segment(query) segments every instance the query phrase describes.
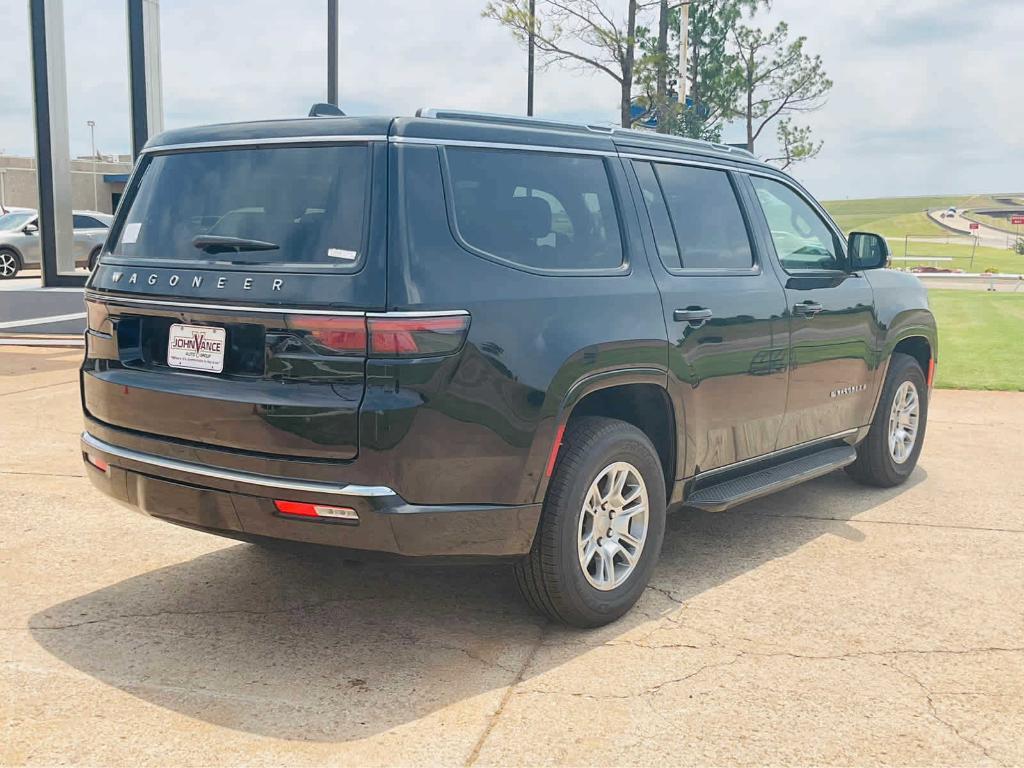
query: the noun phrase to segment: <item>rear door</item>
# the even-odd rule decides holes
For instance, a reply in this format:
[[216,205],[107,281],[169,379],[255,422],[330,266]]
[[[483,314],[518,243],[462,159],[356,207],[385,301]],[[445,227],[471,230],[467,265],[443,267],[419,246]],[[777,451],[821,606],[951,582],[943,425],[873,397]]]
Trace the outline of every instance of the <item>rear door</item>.
[[686,424],[686,474],[712,470],[769,453],[775,448],[785,408],[787,382],[785,360],[788,343],[785,294],[775,274],[755,249],[746,213],[740,203],[736,178],[731,171],[664,160],[632,160],[659,258],[652,260],[668,329],[670,381],[683,398]]
[[785,421],[779,440],[779,449],[836,435],[867,424],[871,418],[877,326],[871,284],[858,272],[848,270],[844,241],[839,233],[801,190],[779,178],[751,175],[749,179],[763,215],[759,221],[783,270],[791,333],[789,389]]
[[83,397],[87,414],[105,424],[137,432],[265,455],[305,459],[351,459],[358,451],[358,410],[365,390],[366,312],[386,307],[386,143],[350,137],[347,141],[308,143],[283,141],[161,151],[144,156],[110,238],[111,249],[90,280],[88,350],[83,369]]

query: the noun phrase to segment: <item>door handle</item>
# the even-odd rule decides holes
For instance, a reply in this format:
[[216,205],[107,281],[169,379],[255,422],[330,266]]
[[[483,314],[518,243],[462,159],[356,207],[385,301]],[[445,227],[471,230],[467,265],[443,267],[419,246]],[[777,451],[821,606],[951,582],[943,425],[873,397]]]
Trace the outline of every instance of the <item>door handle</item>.
[[693,308],[689,309],[674,309],[673,318],[675,322],[687,322],[692,328],[700,328],[712,318],[713,314],[712,310],[704,308]]
[[795,314],[809,317],[817,314],[823,311],[823,306],[819,303],[811,301],[805,301],[795,305],[794,310]]

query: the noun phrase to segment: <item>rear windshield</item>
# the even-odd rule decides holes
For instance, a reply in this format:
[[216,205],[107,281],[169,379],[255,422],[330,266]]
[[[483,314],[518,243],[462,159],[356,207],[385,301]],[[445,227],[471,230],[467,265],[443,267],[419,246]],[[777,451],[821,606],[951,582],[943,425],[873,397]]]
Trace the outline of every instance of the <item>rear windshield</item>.
[[145,160],[127,212],[117,234],[112,253],[130,258],[246,264],[332,265],[349,268],[360,261],[366,215],[369,155],[366,145],[257,148],[186,152],[152,156]]

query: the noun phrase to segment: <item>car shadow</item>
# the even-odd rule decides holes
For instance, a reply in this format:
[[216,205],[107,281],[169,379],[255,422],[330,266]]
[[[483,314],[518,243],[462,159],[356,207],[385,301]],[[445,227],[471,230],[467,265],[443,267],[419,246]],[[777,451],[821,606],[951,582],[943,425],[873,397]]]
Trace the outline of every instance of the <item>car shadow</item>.
[[[284,739],[335,742],[364,738],[417,719],[452,704],[504,687],[524,675],[530,677],[618,638],[643,625],[681,610],[680,604],[827,534],[858,542],[864,535],[848,523],[907,489],[866,489],[837,473],[724,514],[682,509],[669,517],[661,561],[649,589],[637,607],[618,622],[598,630],[582,631],[553,626],[533,614],[516,593],[509,567],[400,567],[382,564],[352,564],[328,549],[269,549],[242,543],[123,581],[43,610],[30,619],[31,636],[55,657],[90,676],[152,704],[230,729]],[[557,654],[534,654],[540,642],[564,644]],[[924,481],[926,473],[918,467],[909,484]]]

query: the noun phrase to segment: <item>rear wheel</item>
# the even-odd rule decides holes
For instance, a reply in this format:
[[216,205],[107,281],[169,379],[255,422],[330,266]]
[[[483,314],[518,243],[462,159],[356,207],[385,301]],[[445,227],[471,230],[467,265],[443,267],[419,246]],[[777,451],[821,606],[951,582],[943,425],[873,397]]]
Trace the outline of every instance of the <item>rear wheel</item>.
[[566,436],[552,480],[549,485],[540,524],[531,552],[514,567],[519,588],[532,607],[557,621],[581,627],[593,627],[608,623],[624,615],[643,593],[661,551],[665,521],[665,481],[659,456],[647,436],[634,426],[611,418],[587,417],[573,424]]
[[9,249],[0,249],[0,279],[9,279],[15,277],[22,267],[17,253]]
[[928,391],[925,376],[917,360],[909,355],[898,353],[893,356],[876,412],[868,435],[857,448],[857,460],[846,469],[853,478],[864,484],[880,487],[891,487],[904,483],[915,467],[922,447],[927,419]]

